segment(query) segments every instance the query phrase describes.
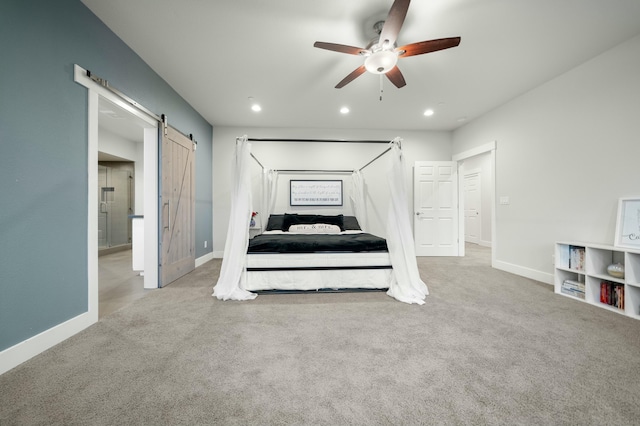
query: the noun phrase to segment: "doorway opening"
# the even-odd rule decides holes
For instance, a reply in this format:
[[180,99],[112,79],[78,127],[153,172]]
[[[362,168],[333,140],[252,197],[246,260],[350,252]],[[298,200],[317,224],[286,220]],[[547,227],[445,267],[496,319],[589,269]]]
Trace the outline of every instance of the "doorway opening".
[[[87,142],[88,174],[87,245],[87,275],[88,301],[87,318],[90,324],[99,320],[99,311],[98,217],[99,213],[98,168],[99,151],[104,150],[105,132],[100,138],[100,127],[110,127],[111,133],[125,132],[134,128],[137,136],[133,140],[139,141],[135,144],[123,144],[119,141],[114,141],[111,145],[112,152],[106,152],[128,161],[134,161],[134,213],[144,217],[142,244],[143,250],[143,289],[158,288],[158,164],[158,154],[159,126],[157,118],[143,108],[92,79],[82,67],[74,65],[74,81],[87,88],[88,100],[88,138]],[[111,129],[108,122],[118,123]]]
[[[133,263],[133,243],[132,220],[144,216],[144,202],[141,196],[144,192],[145,184],[144,129],[150,127],[147,123],[101,95],[98,100],[97,217],[98,247],[98,315],[101,318],[112,313],[145,295],[144,270]],[[139,246],[135,250],[145,250]],[[136,240],[136,245],[142,243]]]
[[491,248],[491,265],[495,265],[496,241],[495,189],[496,163],[497,142],[493,141],[486,144],[453,156],[453,160],[457,162],[458,168],[458,185],[461,189],[458,194],[460,235],[463,247],[469,243]]

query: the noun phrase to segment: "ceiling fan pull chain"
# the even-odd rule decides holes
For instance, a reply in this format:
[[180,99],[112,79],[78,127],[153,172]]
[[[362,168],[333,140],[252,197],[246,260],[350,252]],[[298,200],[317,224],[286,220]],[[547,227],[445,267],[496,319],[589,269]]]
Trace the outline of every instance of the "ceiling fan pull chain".
[[383,97],[383,74],[380,74],[380,90],[379,101],[382,101]]

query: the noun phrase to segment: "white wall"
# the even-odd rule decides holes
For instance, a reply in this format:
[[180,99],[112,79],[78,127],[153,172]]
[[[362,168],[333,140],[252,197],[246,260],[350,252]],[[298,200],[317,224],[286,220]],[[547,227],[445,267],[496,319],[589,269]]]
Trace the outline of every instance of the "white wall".
[[497,141],[496,162],[496,197],[510,196],[510,205],[496,205],[496,267],[551,283],[553,243],[559,240],[571,240],[613,243],[615,228],[617,201],[619,197],[640,195],[640,35],[616,47],[485,115],[453,133],[453,153],[459,153],[491,141]]
[[[408,189],[412,193],[412,165],[417,160],[451,160],[451,136],[449,132],[430,132],[391,130],[385,131],[333,129],[256,128],[214,127],[213,132],[214,186],[214,234],[213,249],[216,256],[221,257],[224,247],[228,223],[233,156],[236,137],[244,135],[255,138],[391,140],[397,136],[402,137]],[[267,169],[359,169],[387,148],[384,144],[301,143],[284,142],[252,142],[252,152]],[[386,179],[388,160],[384,157],[363,170],[368,192],[368,218],[371,233],[383,236],[388,196],[388,185]],[[274,213],[292,212],[319,211],[319,208],[293,208],[288,205],[289,189],[289,180],[301,178],[343,179],[345,190],[344,208],[322,208],[321,212],[328,214],[352,214],[351,206],[348,201],[348,193],[351,179],[349,175],[301,175],[281,174],[280,179],[278,207]],[[258,206],[259,188],[257,183],[254,187],[254,206]],[[259,166],[253,166],[254,183],[259,179]],[[259,216],[262,220],[267,218]]]

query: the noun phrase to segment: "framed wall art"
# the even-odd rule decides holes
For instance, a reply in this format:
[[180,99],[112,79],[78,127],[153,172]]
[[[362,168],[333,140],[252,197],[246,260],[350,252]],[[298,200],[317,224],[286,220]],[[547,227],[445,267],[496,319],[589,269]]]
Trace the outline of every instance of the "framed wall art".
[[619,247],[634,248],[640,249],[640,197],[634,198],[619,198],[615,239],[614,245]]
[[290,206],[343,206],[343,180],[290,180]]

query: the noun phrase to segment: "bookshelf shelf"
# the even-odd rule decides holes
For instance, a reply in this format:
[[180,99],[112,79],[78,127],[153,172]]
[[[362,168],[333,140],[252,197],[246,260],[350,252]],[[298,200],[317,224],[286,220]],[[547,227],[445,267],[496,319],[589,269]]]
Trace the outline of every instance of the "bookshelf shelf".
[[[554,289],[555,293],[582,301],[636,319],[640,319],[640,250],[630,249],[594,243],[566,242],[557,242],[555,246],[555,260]],[[622,263],[625,267],[625,278],[613,277],[607,273],[607,266],[613,263]]]

